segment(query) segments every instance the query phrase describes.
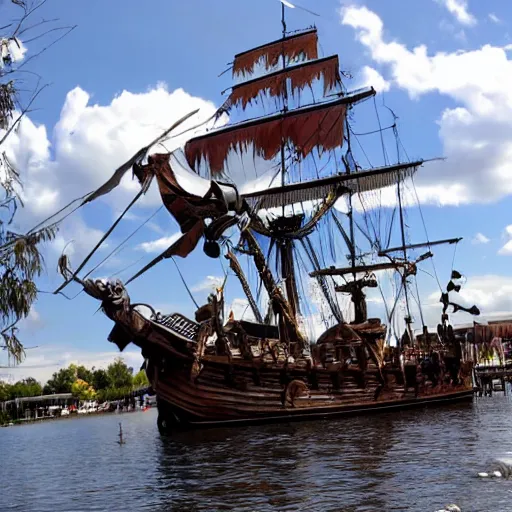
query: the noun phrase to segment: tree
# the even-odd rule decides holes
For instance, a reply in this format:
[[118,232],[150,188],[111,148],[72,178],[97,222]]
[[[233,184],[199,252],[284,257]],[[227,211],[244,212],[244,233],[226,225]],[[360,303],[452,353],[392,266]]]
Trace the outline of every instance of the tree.
[[47,382],[44,388],[44,394],[65,393],[70,393],[72,386],[76,379],[75,370],[71,367],[61,369],[53,374],[51,379]]
[[17,382],[10,387],[9,394],[9,399],[19,398],[24,397],[39,396],[43,394],[43,391],[40,383],[33,378],[28,378]]
[[82,365],[78,365],[72,364],[68,367],[74,372],[75,378],[76,379],[81,379],[87,382],[92,382],[93,380],[93,372]]
[[94,400],[97,395],[95,390],[90,384],[85,381],[81,379],[78,379],[73,383],[71,393],[76,397],[81,400]]
[[[22,186],[19,172],[14,168],[2,146],[10,135],[18,126],[23,117],[29,112],[33,103],[46,86],[40,83],[41,77],[22,68],[32,59],[42,54],[45,50],[75,27],[50,27],[55,20],[43,20],[32,24],[33,13],[45,4],[47,0],[11,0],[10,8],[19,11],[12,13],[14,20],[10,23],[2,23],[0,39],[0,186],[3,190],[3,196],[0,200],[0,313],[0,348],[6,349],[16,362],[20,362],[24,357],[23,345],[17,336],[19,321],[27,317],[37,296],[36,278],[40,276],[44,268],[44,261],[38,247],[42,243],[52,240],[56,236],[57,222],[46,226],[38,226],[24,235],[9,229],[18,207],[23,206],[20,194]],[[37,40],[46,42],[47,46],[38,49],[28,58],[24,58],[25,50],[22,39],[29,43]],[[56,36],[51,40],[42,36]],[[35,83],[30,82],[31,76]]]
[[113,363],[108,366],[107,370],[107,374],[111,388],[127,388],[132,386],[133,373],[133,369],[127,366],[123,360],[123,359],[119,357]]
[[0,381],[0,402],[9,400],[10,398],[10,390],[12,386],[9,384],[5,382]]
[[99,391],[100,390],[106,389],[110,386],[110,382],[107,373],[104,369],[98,369],[93,372],[93,377],[92,382],[95,389]]
[[133,378],[133,387],[137,389],[150,386],[149,385],[149,381],[147,377],[146,373],[144,370],[140,370]]

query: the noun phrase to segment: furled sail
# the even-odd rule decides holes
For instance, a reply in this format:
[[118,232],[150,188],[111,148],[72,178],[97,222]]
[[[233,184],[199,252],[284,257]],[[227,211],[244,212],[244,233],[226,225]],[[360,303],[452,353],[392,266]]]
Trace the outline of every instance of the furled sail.
[[255,48],[238,54],[235,57],[233,65],[233,75],[246,75],[252,73],[257,63],[262,59],[267,70],[272,68],[278,64],[282,55],[292,61],[299,59],[316,59],[318,55],[317,45],[318,41],[317,30],[313,29],[308,31],[293,35]]
[[359,101],[375,94],[375,90],[371,89],[350,96],[346,96],[333,102],[313,105],[284,113],[280,113],[235,125],[189,140],[185,147],[185,153],[189,164],[193,169],[204,160],[209,164],[211,175],[222,173],[225,162],[231,150],[245,150],[252,142],[256,154],[264,159],[269,160],[275,157],[282,147],[283,141],[290,141],[295,147],[297,153],[304,158],[316,147],[320,150],[327,151],[340,147],[343,143],[345,117],[347,104]]
[[341,84],[341,79],[339,69],[339,60],[337,55],[326,58],[312,61],[296,66],[288,68],[233,86],[231,94],[221,109],[223,111],[241,105],[243,110],[262,93],[266,93],[271,97],[281,97],[287,92],[287,81],[290,80],[290,89],[293,95],[302,90],[307,86],[311,86],[315,80],[323,79],[324,96],[330,90],[332,90],[336,85]]
[[419,160],[412,162],[382,167],[366,171],[348,174],[340,174],[324,178],[272,188],[265,190],[244,194],[244,199],[252,206],[261,209],[267,209],[295,204],[297,203],[323,199],[333,193],[354,193],[375,190],[396,184],[397,180],[412,176],[415,172],[425,161]]

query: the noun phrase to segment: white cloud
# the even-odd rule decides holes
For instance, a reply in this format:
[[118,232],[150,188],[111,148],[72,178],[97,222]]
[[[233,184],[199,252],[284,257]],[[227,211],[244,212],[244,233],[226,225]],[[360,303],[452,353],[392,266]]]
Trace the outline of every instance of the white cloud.
[[360,82],[357,87],[368,87],[372,86],[377,92],[384,92],[389,90],[390,85],[378,71],[373,68],[369,66],[364,66],[361,72]]
[[240,320],[255,321],[255,317],[247,299],[245,298],[235,298],[231,303],[227,309],[228,315],[233,312],[235,320]]
[[[471,276],[463,286],[459,294],[451,292],[451,299],[455,302],[468,307],[475,305],[480,309],[482,315],[475,317],[463,312],[458,312],[455,314],[450,314],[453,308],[449,306],[450,320],[453,325],[499,317],[512,317],[512,277],[500,275]],[[430,295],[428,301],[431,304],[429,309],[431,321],[430,325],[434,325],[440,318],[442,306],[439,302],[440,292],[436,291]]]
[[489,12],[488,17],[493,23],[499,24],[502,22],[500,18],[495,14],[494,13],[490,13]]
[[[24,187],[21,193],[26,207],[18,211],[13,228],[18,231],[25,231],[56,211],[72,200],[93,190],[110,178],[115,169],[142,147],[164,131],[175,121],[196,108],[200,108],[200,112],[180,126],[179,131],[192,127],[213,114],[215,107],[212,103],[191,95],[180,89],[169,92],[164,84],[159,84],[146,92],[135,94],[124,90],[107,105],[92,104],[88,93],[78,86],[68,93],[57,124],[52,131],[43,125],[35,125],[28,116],[22,120],[17,130],[10,135],[2,147],[14,165],[20,172]],[[59,251],[71,239],[75,240],[72,250],[77,260],[89,250],[98,238],[99,231],[86,225],[78,212],[64,222],[55,248]],[[127,173],[117,190],[102,199],[114,211],[121,211],[140,188],[132,178],[131,173]],[[157,188],[153,185],[147,195],[139,201],[140,206],[145,207],[161,203]],[[163,152],[174,149],[195,133],[191,132],[185,135],[166,142],[167,149],[159,146],[153,150]]]
[[428,171],[419,174],[415,182],[419,197],[422,202],[457,205],[478,202],[482,203],[496,201],[512,193],[512,91],[509,86],[512,81],[512,62],[509,58],[509,48],[487,45],[476,50],[430,53],[424,44],[411,49],[398,42],[385,40],[383,23],[379,16],[365,7],[352,7],[341,9],[342,23],[355,28],[357,39],[368,48],[374,61],[387,69],[386,76],[391,85],[406,90],[413,99],[429,93],[437,93],[447,96],[459,105],[443,110],[438,122],[440,136],[447,161],[430,163]]
[[21,320],[18,326],[28,332],[32,332],[36,329],[38,329],[44,326],[44,323],[39,312],[37,310],[35,306],[33,305],[30,310],[28,316]]
[[167,237],[163,237],[152,241],[142,243],[136,248],[144,251],[148,253],[155,253],[162,252],[169,247],[180,238],[181,234],[182,233],[178,232],[172,235]]
[[114,361],[115,358],[122,357],[125,362],[129,367],[133,367],[135,373],[138,371],[143,362],[142,356],[139,350],[129,348],[122,352],[117,351],[91,352],[82,350],[78,350],[74,347],[62,345],[47,345],[26,352],[26,358],[22,364],[1,370],[3,374],[10,374],[10,379],[18,380],[29,377],[33,377],[43,384],[50,378],[54,372],[73,363],[83,365],[89,368],[105,368]]
[[439,3],[445,7],[456,19],[460,23],[467,26],[472,26],[476,25],[477,21],[475,17],[468,11],[468,4],[467,0],[435,0]]
[[503,235],[505,239],[509,240],[502,246],[498,252],[499,255],[508,255],[506,256],[512,255],[512,225],[509,225],[505,227],[504,233]]
[[476,234],[472,240],[472,244],[486,244],[490,242],[490,239],[481,233],[480,232]]
[[216,276],[210,276],[212,275],[206,277],[203,281],[195,285],[191,288],[191,292],[202,292],[204,291],[213,292],[222,285],[224,281],[224,277]]
[[[27,49],[23,43],[19,38],[15,40],[9,40],[7,44],[7,51],[11,58],[13,62],[17,62],[22,61],[24,57]],[[0,68],[3,67],[3,63],[4,62],[0,63]]]

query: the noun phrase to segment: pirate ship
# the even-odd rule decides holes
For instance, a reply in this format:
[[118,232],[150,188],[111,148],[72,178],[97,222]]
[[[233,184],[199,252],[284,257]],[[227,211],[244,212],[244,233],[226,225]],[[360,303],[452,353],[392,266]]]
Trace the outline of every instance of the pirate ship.
[[[443,314],[436,332],[429,332],[425,325],[420,336],[414,336],[410,289],[420,263],[433,257],[433,246],[459,243],[459,238],[410,244],[407,239],[403,203],[404,185],[425,162],[421,160],[405,161],[399,151],[395,164],[385,155],[385,165],[362,169],[354,151],[352,118],[358,104],[374,99],[376,91],[371,87],[347,91],[337,55],[318,57],[318,35],[316,27],[288,33],[282,5],[282,38],[236,55],[231,68],[237,83],[230,88],[229,96],[207,125],[197,126],[186,144],[173,152],[150,154],[152,147],[162,138],[176,136],[176,128],[197,112],[187,115],[116,171],[109,181],[84,200],[85,204],[111,191],[131,168],[142,189],[94,250],[108,237],[129,208],[156,179],[162,202],[181,228],[181,238],[127,281],[82,279],[78,276],[93,253],[73,272],[65,255],[59,263],[65,281],[56,293],[73,280],[81,284],[87,293],[101,302],[103,311],[115,324],[108,338],[122,350],[131,342],[142,348],[146,373],[158,398],[159,428],[303,420],[466,400],[472,398],[472,363],[467,345],[453,336],[447,313],[449,306],[462,309],[451,297],[461,288],[455,282],[461,275],[455,270],[442,296]],[[220,286],[191,319],[179,313],[162,314],[147,304],[132,304],[125,286],[158,263],[173,257],[188,258],[202,240],[205,257],[225,259],[244,292],[252,314],[249,320],[225,313],[224,286]],[[381,286],[382,273],[396,282],[393,307],[387,309],[387,325],[378,318],[368,318],[366,292]],[[385,209],[377,205],[365,211],[365,201],[393,187],[397,195],[387,236],[379,236],[372,221]],[[252,280],[243,272],[243,260],[255,269]],[[312,317],[323,327],[323,332],[309,328]],[[259,115],[247,116],[248,109],[255,108]],[[398,140],[396,122],[391,129]],[[477,307],[465,311],[478,315]],[[255,173],[247,179],[249,166]],[[247,117],[235,123],[236,115]]]

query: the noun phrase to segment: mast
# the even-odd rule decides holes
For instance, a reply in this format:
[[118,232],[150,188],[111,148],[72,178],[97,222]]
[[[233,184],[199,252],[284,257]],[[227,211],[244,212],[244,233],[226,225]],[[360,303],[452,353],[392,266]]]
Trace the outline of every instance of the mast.
[[[354,309],[354,323],[358,324],[367,321],[367,310],[365,296],[363,289],[365,282],[364,280],[357,281],[357,275],[355,271],[356,265],[356,259],[355,236],[352,198],[352,194],[349,194],[348,204],[349,208],[348,216],[349,218],[349,228],[350,244],[349,248],[352,271],[352,283],[345,288],[336,287],[336,291],[349,291]],[[350,129],[347,117],[346,120],[346,130],[345,130],[348,147],[347,153],[351,152],[350,137]],[[351,167],[348,161],[344,160],[347,175],[351,175]]]
[[[286,294],[292,314],[296,318],[299,308],[299,302],[295,276],[293,246],[293,242],[288,239],[282,239],[278,241],[278,249],[280,253],[281,265],[281,273],[286,289]],[[286,58],[284,50],[286,35],[285,4],[281,2],[281,12],[282,34],[283,47],[281,52],[282,66],[282,72],[286,74]],[[285,139],[281,132],[281,148],[280,152],[281,162],[281,186],[285,186],[286,181],[285,176],[286,172],[285,149]],[[288,111],[288,86],[286,80],[282,89],[283,113],[285,115]],[[283,204],[282,209],[283,218],[285,214],[285,208]]]
[[[407,334],[409,338],[410,343],[413,344],[413,335],[411,327],[412,320],[410,312],[410,308],[409,301],[407,285],[407,270],[405,267],[401,275],[402,275],[402,286],[404,290],[404,294],[406,305],[407,316],[405,317],[406,329]],[[405,232],[403,216],[403,210],[402,205],[400,183],[400,178],[398,178],[397,187],[398,194],[399,212],[401,234],[402,244],[403,258],[404,262],[407,262],[407,249],[405,237]]]

